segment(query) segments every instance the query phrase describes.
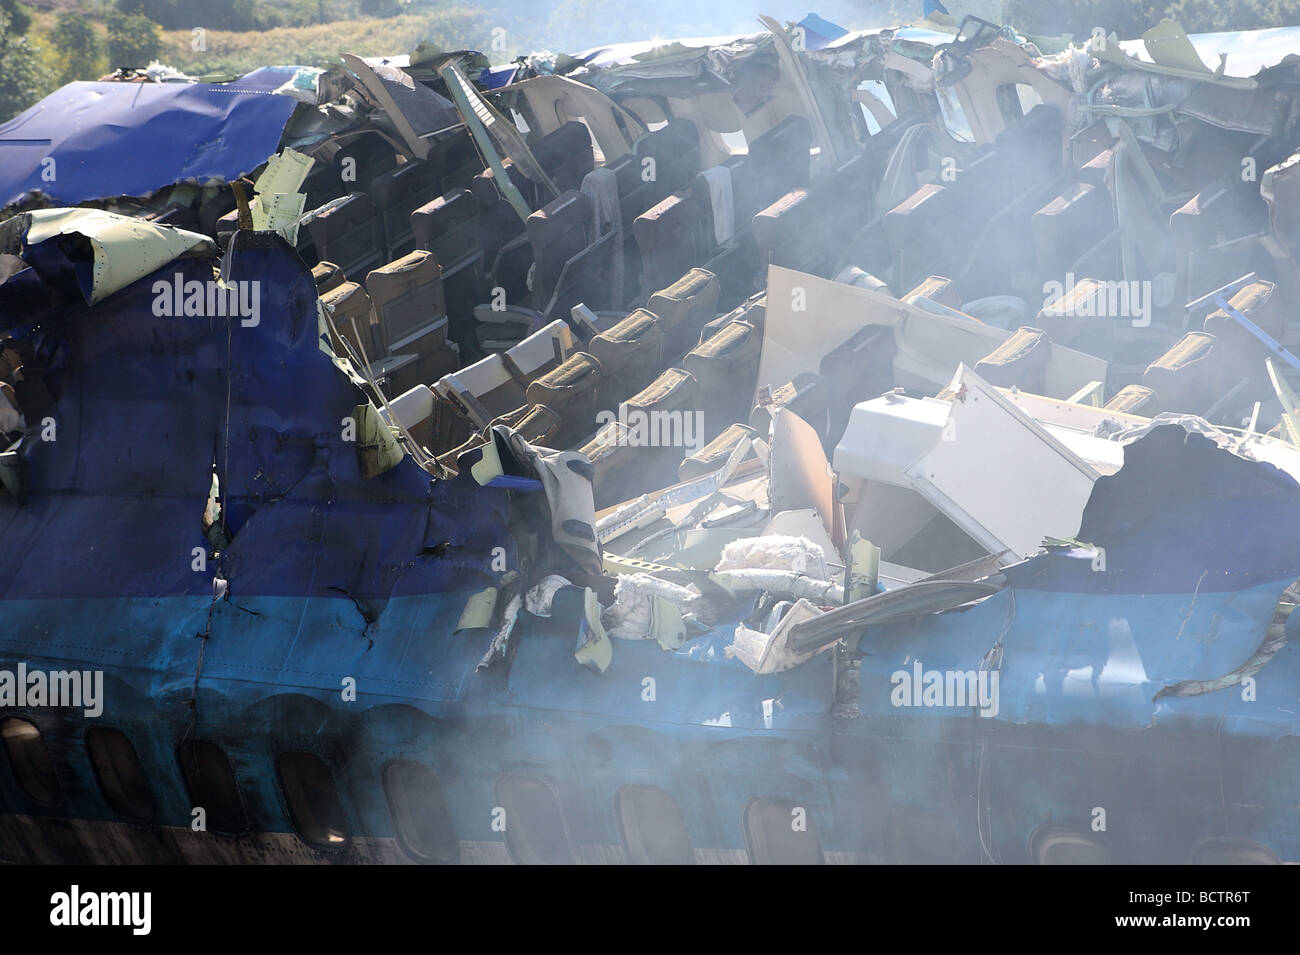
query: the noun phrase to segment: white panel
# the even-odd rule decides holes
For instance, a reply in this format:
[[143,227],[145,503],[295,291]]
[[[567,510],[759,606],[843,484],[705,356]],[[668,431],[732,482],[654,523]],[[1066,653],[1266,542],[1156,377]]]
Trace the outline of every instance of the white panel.
[[1078,532],[1081,516],[1098,473],[972,371],[964,368],[958,375],[966,391],[964,400],[954,402],[945,438],[906,472],[917,490],[991,553],[1007,548],[1023,556],[1038,552],[1043,536],[1072,537]]
[[427,418],[432,414],[434,394],[430,387],[423,385],[418,385],[388,402],[388,408],[379,408],[379,415],[391,425],[389,409],[399,424],[408,430]]

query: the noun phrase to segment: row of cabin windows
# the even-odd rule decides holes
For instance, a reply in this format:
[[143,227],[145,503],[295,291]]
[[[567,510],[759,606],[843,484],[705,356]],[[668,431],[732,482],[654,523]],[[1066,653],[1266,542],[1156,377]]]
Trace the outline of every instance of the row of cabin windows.
[[[277,758],[277,774],[293,824],[306,843],[323,848],[338,848],[347,843],[348,833],[341,801],[327,765],[312,752],[288,751]],[[107,803],[117,814],[133,822],[149,822],[154,815],[154,802],[146,773],[132,742],[120,731],[106,727],[94,727],[86,731],[86,743],[94,774]],[[220,747],[208,741],[188,741],[177,750],[180,769],[193,804],[205,810],[208,830],[235,835],[246,832],[247,822],[232,765]],[[14,716],[0,720],[0,739],[20,789],[32,801],[45,807],[57,803],[62,793],[50,754],[38,729],[32,722]]]
[[[572,864],[575,860],[558,800],[549,786],[538,777],[508,774],[497,779],[497,795],[507,819],[505,844],[513,860],[522,864]],[[668,792],[649,785],[625,785],[615,793],[614,805],[627,861],[633,864],[693,864],[696,858],[683,810]],[[821,864],[824,859],[815,826],[807,814],[788,803],[769,799],[751,799],[744,808],[742,822],[750,862],[754,864]]]
[[[424,863],[445,864],[459,861],[460,848],[438,777],[429,767],[399,759],[388,764],[383,773],[383,788],[400,844],[409,855]],[[569,864],[575,860],[560,804],[547,782],[534,776],[507,773],[497,780],[497,796],[507,816],[506,845],[513,859],[524,864]],[[640,864],[692,864],[695,858],[683,811],[669,793],[648,785],[625,785],[615,794],[615,810],[628,860]],[[342,848],[349,839],[342,802],[328,766],[314,753],[287,750],[276,759],[277,774],[294,827],[307,843],[320,848]],[[208,829],[235,836],[246,831],[247,823],[233,767],[220,747],[205,740],[183,742],[178,753],[180,768],[193,804],[205,808]],[[155,804],[145,771],[132,742],[121,732],[106,726],[88,729],[85,738],[95,776],[111,809],[134,822],[149,822]],[[751,862],[797,864],[822,862],[820,846],[812,823],[793,825],[790,805],[757,798],[746,805],[742,822]],[[58,801],[60,788],[51,757],[37,726],[23,718],[0,719],[0,736],[19,787],[34,802],[50,806]]]
[[[421,862],[443,864],[459,862],[460,848],[438,777],[430,767],[400,759],[385,766],[382,783],[400,844],[409,855]],[[575,861],[560,804],[547,782],[534,776],[508,773],[497,780],[497,796],[507,815],[506,842],[511,857],[518,863],[567,864]],[[695,856],[682,809],[668,792],[649,785],[625,785],[615,793],[615,809],[628,861],[638,864],[692,864]],[[276,759],[277,774],[295,828],[307,843],[322,848],[340,848],[349,840],[342,804],[328,766],[312,752],[286,751]],[[814,824],[788,803],[755,798],[745,806],[742,819],[748,855],[754,864],[816,864],[824,861]],[[86,741],[94,774],[111,809],[131,821],[148,822],[155,807],[144,769],[131,741],[117,729],[96,727],[87,730]],[[190,798],[207,811],[210,830],[238,835],[248,828],[233,769],[223,750],[209,741],[189,741],[177,753]],[[41,805],[56,804],[61,792],[54,766],[39,729],[28,720],[10,716],[0,720],[0,740],[19,786],[28,798]],[[1042,826],[1029,841],[1030,857],[1040,864],[1084,864],[1105,862],[1105,848],[1092,837]],[[1224,839],[1206,839],[1193,850],[1193,863],[1277,863],[1277,856],[1261,845]]]

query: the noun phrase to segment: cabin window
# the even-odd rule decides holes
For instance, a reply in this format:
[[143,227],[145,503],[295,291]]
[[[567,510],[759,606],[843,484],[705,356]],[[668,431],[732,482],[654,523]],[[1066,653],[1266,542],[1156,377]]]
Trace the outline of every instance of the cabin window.
[[1276,865],[1280,863],[1278,856],[1265,846],[1253,842],[1215,837],[1201,841],[1192,851],[1191,862],[1196,865]]
[[0,721],[0,733],[12,770],[20,788],[31,800],[43,805],[50,805],[58,801],[60,794],[60,786],[49,753],[39,729],[28,720],[10,717]]
[[1097,865],[1106,864],[1105,849],[1102,844],[1090,836],[1063,829],[1044,828],[1034,833],[1030,840],[1029,851],[1032,862],[1041,865]]
[[857,88],[874,98],[875,102],[861,100],[859,104],[869,135],[875,136],[885,126],[897,118],[897,111],[887,86],[881,80],[865,80],[858,83]]
[[798,865],[823,864],[822,852],[815,826],[807,807],[781,801],[760,798],[751,800],[745,807],[743,814],[743,826],[750,863],[757,865]]
[[628,861],[633,864],[694,864],[694,854],[683,811],[670,794],[653,786],[641,785],[625,785],[615,793],[615,808]]
[[748,142],[742,129],[728,132],[716,132],[715,134],[727,152],[733,155],[748,155]]
[[713,149],[731,155],[746,155],[749,151],[747,138],[743,130],[744,118],[731,97],[725,94],[707,94],[695,98],[692,103],[700,124],[712,140]]
[[1044,102],[1041,96],[1032,85],[1020,83],[1015,86],[1016,95],[1022,115],[1028,115],[1034,107]]
[[205,741],[191,741],[182,744],[178,752],[178,758],[193,808],[204,808],[208,830],[233,835],[242,834],[248,827],[233,768],[222,749],[215,744]]
[[557,799],[550,786],[543,780],[530,775],[508,774],[498,778],[496,787],[498,803],[505,812],[505,841],[511,857],[517,864],[573,864],[574,859],[564,819]]
[[1037,105],[1043,102],[1042,98],[1030,84],[1005,84],[997,88],[995,95],[1001,113],[1005,122],[1009,125],[1014,125],[1029,113]]
[[277,761],[277,769],[282,789],[292,822],[299,834],[309,844],[319,848],[340,849],[348,842],[348,831],[341,799],[329,768],[319,756],[311,752],[292,751],[281,754]]
[[87,730],[86,741],[93,770],[105,799],[114,812],[133,821],[147,821],[153,816],[154,806],[150,786],[137,752],[127,736],[118,730],[104,727],[98,727]]
[[975,137],[954,88],[941,86],[936,88],[936,96],[946,128],[952,138],[961,142],[974,142]]
[[667,125],[669,118],[659,103],[651,99],[638,97],[623,101],[619,105],[634,115],[646,126],[649,131],[654,131]]
[[399,843],[407,854],[418,861],[431,864],[456,864],[460,857],[460,847],[437,775],[428,767],[410,761],[394,761],[387,766],[383,775],[383,783],[390,813]]

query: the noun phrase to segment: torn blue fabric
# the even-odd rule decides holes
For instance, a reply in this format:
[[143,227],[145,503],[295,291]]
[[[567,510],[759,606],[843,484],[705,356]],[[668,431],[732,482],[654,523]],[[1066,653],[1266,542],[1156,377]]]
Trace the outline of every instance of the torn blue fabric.
[[91,200],[121,196],[143,196],[180,181],[231,181],[252,171],[277,151],[284,129],[298,102],[291,97],[234,85],[77,82],[63,87],[0,127],[0,206],[9,204],[36,190],[49,195],[56,204],[74,205]]

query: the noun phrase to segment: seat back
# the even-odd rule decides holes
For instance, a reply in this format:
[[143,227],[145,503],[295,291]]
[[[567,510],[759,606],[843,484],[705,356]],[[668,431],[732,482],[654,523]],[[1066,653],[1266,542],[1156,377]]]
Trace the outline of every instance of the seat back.
[[473,309],[481,299],[484,254],[478,244],[478,207],[469,189],[457,188],[416,209],[411,216],[411,227],[418,247],[433,253],[442,268],[442,280],[451,335],[463,348],[472,345],[474,332]]
[[698,263],[707,261],[713,245],[711,235],[707,235],[711,222],[707,205],[694,189],[686,189],[672,194],[635,219],[633,228],[641,258],[641,280],[643,289],[664,288]]
[[583,122],[569,121],[539,139],[529,147],[538,163],[562,192],[579,188],[582,180],[594,167],[594,156],[590,131]]
[[653,178],[643,181],[645,208],[649,208],[675,191],[687,185],[701,169],[699,133],[695,123],[687,119],[670,119],[666,125],[641,137],[635,145],[637,158],[642,161],[641,172],[646,169],[644,159],[652,159]]
[[317,288],[318,295],[323,295],[347,281],[347,276],[335,263],[324,261],[316,264],[312,269],[313,279]]
[[557,319],[523,339],[504,353],[507,366],[519,381],[526,384],[546,374],[566,360],[575,350],[575,344],[571,329],[566,322]]
[[433,138],[429,153],[425,160],[434,170],[439,180],[439,191],[445,193],[454,189],[467,188],[475,175],[482,171],[483,165],[471,135],[465,127],[461,127]]
[[482,260],[482,253],[477,244],[476,221],[479,210],[472,193],[466,188],[453,190],[415,209],[410,216],[411,229],[418,247],[431,252],[443,266],[444,281],[462,269]]
[[994,386],[1006,388],[1015,387],[1034,394],[1044,394],[1046,370],[1052,346],[1044,331],[1030,326],[1022,326],[997,348],[975,365],[975,372]]
[[719,433],[728,425],[738,420],[747,419],[757,374],[763,335],[745,321],[733,321],[690,351],[683,360],[682,367],[699,381],[700,399],[705,435],[711,437]]
[[488,426],[493,419],[525,404],[525,390],[511,373],[501,354],[492,354],[471,365],[445,375],[434,384],[433,390],[451,404],[471,429],[480,429]]
[[393,148],[383,137],[373,133],[366,133],[347,141],[334,155],[330,163],[332,175],[347,188],[359,192],[369,193],[373,183],[377,177],[395,168],[398,162]]
[[571,189],[529,216],[526,226],[536,268],[533,277],[533,300],[536,307],[545,308],[554,293],[566,263],[589,245],[592,237],[592,202],[586,195]]
[[638,309],[609,329],[591,338],[587,349],[600,363],[605,372],[606,394],[602,395],[604,405],[610,407],[647,386],[660,371],[663,359],[663,333],[661,324],[656,316],[645,309]]
[[419,343],[421,350],[441,344],[446,338],[446,306],[439,263],[432,252],[417,250],[368,273],[366,287],[376,311],[377,325],[386,353],[397,353]]
[[364,288],[355,282],[345,282],[319,297],[330,313],[334,327],[351,348],[347,347],[330,333],[336,353],[342,357],[350,357],[355,354],[358,360],[367,360],[373,361],[383,353],[374,326],[374,316],[371,302]]
[[748,154],[756,168],[760,207],[768,205],[790,190],[809,185],[810,151],[812,143],[811,124],[805,116],[791,115],[750,143]]
[[664,336],[665,356],[670,360],[692,348],[698,341],[704,326],[716,317],[716,308],[720,287],[717,277],[705,269],[691,268],[668,286],[652,294],[646,309],[658,317]]
[[599,362],[587,352],[576,352],[558,366],[529,384],[526,395],[529,404],[547,407],[561,418],[556,434],[557,441],[566,447],[581,440],[595,428],[603,373]]
[[390,260],[398,258],[415,248],[416,242],[410,219],[415,210],[437,198],[440,192],[440,181],[435,167],[426,162],[412,160],[376,177],[370,191],[383,222],[387,244],[387,255]]
[[364,275],[384,261],[387,247],[382,222],[373,201],[365,193],[355,192],[309,212],[303,219],[310,233],[318,258],[336,263],[348,274]]

